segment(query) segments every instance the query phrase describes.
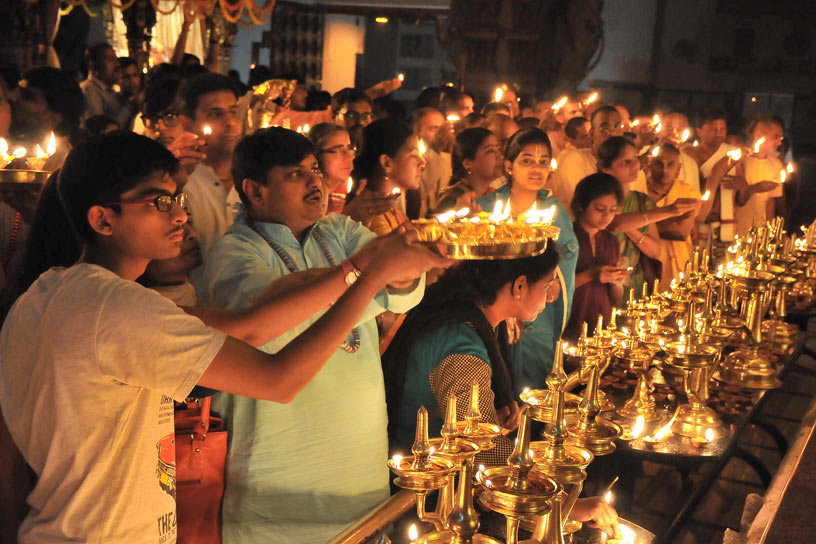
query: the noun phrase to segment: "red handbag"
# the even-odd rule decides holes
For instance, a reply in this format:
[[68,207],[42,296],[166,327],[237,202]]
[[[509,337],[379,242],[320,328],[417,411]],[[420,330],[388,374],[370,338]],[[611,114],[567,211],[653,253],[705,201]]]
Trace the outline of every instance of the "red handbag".
[[224,489],[228,434],[222,419],[210,416],[211,397],[204,397],[200,407],[194,402],[188,402],[186,409],[175,412],[176,481],[177,539],[178,544],[221,544],[221,508]]

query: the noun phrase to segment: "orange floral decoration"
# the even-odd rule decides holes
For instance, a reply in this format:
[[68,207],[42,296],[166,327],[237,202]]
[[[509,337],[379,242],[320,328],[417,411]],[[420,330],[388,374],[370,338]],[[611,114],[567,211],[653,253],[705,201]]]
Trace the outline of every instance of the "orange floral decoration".
[[[275,5],[275,0],[264,0],[263,4],[259,5],[259,0],[193,0],[202,18],[206,14],[211,15],[218,3],[225,19],[231,23],[240,23],[246,26],[266,24],[271,16]],[[86,4],[87,0],[62,0],[62,4],[67,4],[65,8],[60,10],[60,14],[64,16],[71,12],[75,7],[80,6],[87,12],[89,16],[96,17],[97,13],[92,12]],[[163,15],[168,15],[177,9],[183,0],[176,0],[171,8],[167,10],[160,9],[158,0],[149,0],[157,12]],[[114,0],[110,0],[111,5],[122,11],[131,7],[137,0],[125,0],[121,3]],[[245,12],[249,20],[242,19]]]

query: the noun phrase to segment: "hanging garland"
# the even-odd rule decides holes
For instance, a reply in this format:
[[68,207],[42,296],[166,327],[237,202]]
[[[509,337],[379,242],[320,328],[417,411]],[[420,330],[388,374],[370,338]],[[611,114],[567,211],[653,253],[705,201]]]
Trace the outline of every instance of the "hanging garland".
[[[193,0],[199,14],[199,18],[204,18],[213,13],[216,4],[220,4],[221,11],[225,19],[231,23],[240,23],[245,26],[264,25],[269,21],[275,6],[275,0],[266,0],[262,6],[257,5],[255,0],[237,0],[233,2],[226,0]],[[61,4],[67,4],[64,8],[60,8],[60,16],[66,16],[76,7],[81,6],[90,17],[97,17],[98,13],[91,11],[87,4],[87,0],[62,0]],[[168,15],[177,10],[183,0],[176,0],[171,9],[165,11],[159,8],[160,0],[149,0],[155,10],[162,15]],[[125,0],[121,3],[111,0],[109,4],[118,9],[124,11],[130,8],[135,4],[136,0]],[[243,19],[244,11],[249,16],[249,22]]]

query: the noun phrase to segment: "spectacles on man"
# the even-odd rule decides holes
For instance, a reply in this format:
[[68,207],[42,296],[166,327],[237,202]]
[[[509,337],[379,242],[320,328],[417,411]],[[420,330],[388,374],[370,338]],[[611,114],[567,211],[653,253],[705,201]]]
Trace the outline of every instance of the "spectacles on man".
[[353,157],[356,155],[357,149],[355,146],[340,145],[334,147],[320,150],[320,153],[325,154],[329,154],[337,156],[348,156]]
[[178,114],[174,112],[168,112],[156,116],[144,117],[143,118],[144,125],[149,129],[153,130],[158,126],[158,122],[161,121],[166,127],[171,128],[176,126],[180,123],[180,118]]
[[180,193],[173,196],[167,195],[163,195],[150,199],[139,199],[123,200],[103,203],[99,205],[105,207],[131,205],[153,205],[161,212],[167,212],[171,211],[174,203],[186,210],[188,206],[188,193]]

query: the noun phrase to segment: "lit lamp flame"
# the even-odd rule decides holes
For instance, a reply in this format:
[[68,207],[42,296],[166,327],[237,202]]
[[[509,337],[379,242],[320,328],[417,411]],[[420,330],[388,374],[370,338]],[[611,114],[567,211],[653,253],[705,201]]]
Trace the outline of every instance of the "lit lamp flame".
[[599,96],[599,92],[595,91],[585,100],[585,105],[589,105],[598,100]]
[[421,157],[425,157],[424,156],[427,151],[427,148],[425,143],[423,139],[420,139],[418,143],[418,151]]
[[458,115],[453,114],[446,116],[446,120],[449,122],[457,122],[461,119],[460,118]]
[[631,128],[632,127],[635,127],[639,125],[640,124],[640,120],[638,119],[636,119],[630,123]]
[[401,455],[394,455],[392,458],[392,460],[395,466],[399,467],[403,458]]
[[651,152],[651,156],[654,157],[658,157],[660,153],[660,146],[655,146]]
[[791,174],[794,173],[794,164],[792,163],[788,163],[786,167],[786,169],[787,173]]
[[418,540],[419,536],[416,524],[412,524],[409,529],[408,534],[409,538],[411,542],[415,542]]
[[741,149],[732,149],[734,150],[730,150],[726,153],[729,158],[734,161],[739,161],[742,157],[742,153]]
[[681,136],[681,142],[686,142],[689,138],[691,134],[691,132],[689,128],[685,128],[682,133]]
[[766,139],[764,136],[758,139],[754,144],[753,149],[754,153],[759,153],[762,145],[763,145]]
[[711,443],[714,439],[714,432],[712,428],[708,428],[705,433],[705,438],[706,442]]
[[783,168],[780,172],[780,178],[778,181],[778,183],[785,183],[787,176],[787,171],[784,169]]
[[611,489],[610,491],[607,491],[604,496],[604,500],[607,504],[611,504],[613,497]]
[[621,544],[636,544],[636,533],[630,527],[623,525],[619,525],[619,529],[622,537]]
[[699,141],[695,139],[693,143],[692,142],[692,147],[698,147],[699,145]]
[[663,126],[662,122],[659,122],[655,128],[655,133],[659,133],[658,134],[662,132]]
[[643,430],[645,424],[645,420],[643,416],[638,416],[632,429],[631,434],[632,438],[635,439],[639,437]]
[[466,207],[460,209],[455,212],[455,216],[458,218],[462,218],[467,216],[470,212],[470,208]]
[[399,187],[395,187],[391,192],[390,194],[393,195],[397,195],[401,194],[401,190]]
[[397,76],[397,79],[401,82],[403,82],[405,78],[405,75],[403,73],[399,73]]
[[307,134],[309,133],[311,128],[309,124],[308,123],[302,126],[303,130],[302,131],[303,134]]
[[495,89],[494,96],[494,102],[501,102],[503,95],[504,92],[502,87],[498,87]]
[[204,136],[208,136],[212,134],[212,128],[209,126],[211,125],[204,125],[202,128],[202,133]]
[[440,214],[435,217],[436,221],[442,224],[446,223],[450,221],[454,218],[456,214],[456,210],[450,210],[441,214]]
[[46,152],[49,157],[53,155],[56,151],[56,141],[54,132],[52,131],[50,134],[48,143],[46,148]]
[[566,103],[568,101],[568,97],[567,96],[563,96],[552,106],[552,110],[557,113]]
[[553,158],[550,163],[550,170],[554,172],[555,171],[556,171],[558,167],[557,160]]
[[655,114],[652,119],[652,125],[656,126],[657,125],[661,122],[660,117],[658,114]]
[[711,192],[708,188],[705,193],[702,195],[701,200],[704,201],[708,201],[710,197],[711,193]]
[[350,176],[349,175],[346,186],[347,191],[346,192],[347,194],[351,193],[353,186],[354,182],[352,177]]

